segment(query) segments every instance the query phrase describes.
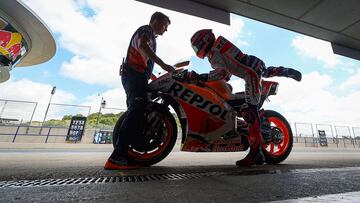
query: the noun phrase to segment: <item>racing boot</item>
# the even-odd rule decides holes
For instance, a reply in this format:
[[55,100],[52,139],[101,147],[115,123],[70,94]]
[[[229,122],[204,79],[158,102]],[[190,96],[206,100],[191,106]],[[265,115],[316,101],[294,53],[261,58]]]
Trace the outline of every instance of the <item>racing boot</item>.
[[301,81],[302,77],[302,76],[301,72],[298,71],[294,69],[290,68],[284,68],[283,72],[284,70],[283,76],[286,77],[291,78],[297,81]]
[[269,67],[268,67],[266,71],[265,70],[262,76],[266,78],[271,77],[278,76],[282,77],[286,77],[291,78],[297,81],[301,81],[302,77],[302,73],[296,70],[291,68],[287,68],[282,66],[276,67],[271,67],[273,66]]
[[236,165],[240,167],[249,167],[253,165],[263,165],[265,160],[264,156],[262,152],[261,146],[254,148],[250,148],[250,151],[248,155],[244,158],[243,159],[236,162]]
[[242,114],[244,118],[246,122],[247,121],[249,125],[249,134],[247,138],[248,142],[250,146],[250,151],[248,155],[243,159],[236,162],[236,165],[241,167],[246,166],[248,167],[256,164],[257,165],[262,165],[264,162],[264,156],[262,152],[262,145],[263,141],[260,130],[260,121],[258,113],[257,106],[253,105],[249,105],[249,107],[243,110]]

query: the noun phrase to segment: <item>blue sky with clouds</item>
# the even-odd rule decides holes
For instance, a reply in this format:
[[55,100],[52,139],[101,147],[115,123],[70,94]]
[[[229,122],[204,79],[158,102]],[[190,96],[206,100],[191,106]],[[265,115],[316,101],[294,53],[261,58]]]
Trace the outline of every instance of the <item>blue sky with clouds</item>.
[[[158,55],[169,64],[173,64],[181,60],[191,59],[190,69],[205,73],[211,69],[208,62],[195,57],[189,42],[191,35],[199,29],[212,28],[216,35],[222,35],[229,39],[246,53],[258,56],[264,60],[266,64],[275,66],[280,65],[296,68],[303,73],[303,81],[299,83],[289,79],[281,78],[273,78],[280,83],[279,94],[271,99],[265,107],[274,109],[282,113],[292,122],[307,122],[337,124],[360,126],[360,116],[355,112],[360,112],[360,108],[356,104],[360,102],[360,63],[355,60],[332,54],[330,43],[256,21],[236,15],[231,15],[231,26],[224,25],[199,18],[152,6],[131,0],[118,1],[114,0],[83,0],[79,1],[71,0],[54,1],[38,0],[24,0],[24,2],[40,16],[53,32],[57,45],[56,55],[49,61],[43,64],[31,67],[16,68],[11,71],[11,79],[5,83],[0,84],[0,91],[1,99],[14,99],[40,102],[36,113],[38,118],[42,117],[49,99],[52,86],[57,86],[57,91],[53,99],[53,103],[62,103],[92,106],[92,113],[97,111],[102,97],[107,100],[108,107],[119,108],[125,108],[125,96],[118,73],[118,68],[125,53],[131,36],[138,26],[147,24],[152,13],[159,10],[170,16],[172,22],[164,36],[158,36]],[[242,80],[234,78],[230,82],[239,92],[244,88]],[[161,70],[157,66],[155,74]],[[56,117],[55,109],[51,116]]]

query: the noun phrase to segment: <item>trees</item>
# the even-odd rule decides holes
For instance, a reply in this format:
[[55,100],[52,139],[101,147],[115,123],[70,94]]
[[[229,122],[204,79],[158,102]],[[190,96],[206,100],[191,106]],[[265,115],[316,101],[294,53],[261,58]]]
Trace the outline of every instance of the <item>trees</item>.
[[[97,128],[108,129],[112,129],[116,123],[117,119],[125,112],[121,112],[117,114],[112,113],[102,114],[101,112],[98,117],[98,113],[94,113],[90,114],[87,118],[86,128]],[[84,116],[80,114],[76,114],[78,115],[64,115],[62,119],[60,120],[52,119],[45,122],[44,121],[44,126],[63,127],[69,127],[71,120],[73,116]],[[97,124],[97,120],[99,116],[99,118],[98,125]]]

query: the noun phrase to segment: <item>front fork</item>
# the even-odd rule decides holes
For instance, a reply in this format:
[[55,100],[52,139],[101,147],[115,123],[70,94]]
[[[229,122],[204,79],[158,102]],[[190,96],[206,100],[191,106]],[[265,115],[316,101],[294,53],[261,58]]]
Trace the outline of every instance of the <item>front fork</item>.
[[[265,111],[262,109],[259,110],[260,124],[260,130],[265,144],[273,143],[276,144],[281,143],[283,139],[283,136],[281,132],[277,127],[271,126],[269,121],[265,116]],[[245,120],[240,117],[236,117],[236,127],[237,131],[241,136],[246,138],[248,136],[249,132],[248,128],[248,124]]]
[[261,133],[265,144],[269,144],[271,143],[275,144],[279,144],[283,141],[284,137],[281,131],[278,127],[269,125],[271,124],[267,117],[264,116],[265,112],[262,108],[259,112],[261,125],[260,128]]

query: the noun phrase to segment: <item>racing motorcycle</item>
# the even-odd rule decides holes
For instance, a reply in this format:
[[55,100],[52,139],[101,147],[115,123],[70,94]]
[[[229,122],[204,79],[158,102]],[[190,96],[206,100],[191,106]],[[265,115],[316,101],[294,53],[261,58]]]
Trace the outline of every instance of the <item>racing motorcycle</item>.
[[[172,73],[167,73],[152,81],[147,85],[148,99],[148,103],[146,113],[144,118],[145,122],[141,137],[141,143],[130,143],[128,153],[136,162],[145,166],[149,166],[157,163],[164,159],[172,150],[177,140],[178,128],[181,127],[181,151],[198,152],[230,152],[245,151],[250,147],[247,138],[249,132],[248,125],[245,120],[241,117],[241,113],[245,106],[244,92],[234,93],[231,92],[231,87],[225,80],[205,82],[195,81],[187,79],[187,70],[180,68],[189,64],[189,62],[184,62],[175,65],[178,69]],[[291,128],[287,120],[279,113],[275,111],[262,109],[263,103],[272,95],[276,95],[279,84],[275,82],[262,80],[261,99],[259,106],[259,112],[261,123],[261,132],[264,142],[262,148],[266,163],[271,164],[276,164],[281,162],[286,159],[292,150],[293,142],[293,137]],[[118,139],[122,139],[119,130],[126,113],[119,118],[113,130],[113,144]],[[178,124],[175,119],[177,116]]]

